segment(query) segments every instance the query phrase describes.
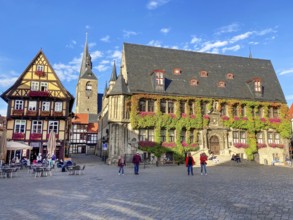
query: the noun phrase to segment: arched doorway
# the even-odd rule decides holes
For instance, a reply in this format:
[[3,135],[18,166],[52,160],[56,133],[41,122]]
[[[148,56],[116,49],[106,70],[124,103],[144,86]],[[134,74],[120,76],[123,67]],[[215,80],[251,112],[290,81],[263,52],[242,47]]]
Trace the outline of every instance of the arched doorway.
[[214,155],[219,155],[220,153],[220,148],[219,139],[218,137],[214,135],[215,136],[211,136],[209,146],[210,146],[209,150],[210,148],[210,151],[214,153]]

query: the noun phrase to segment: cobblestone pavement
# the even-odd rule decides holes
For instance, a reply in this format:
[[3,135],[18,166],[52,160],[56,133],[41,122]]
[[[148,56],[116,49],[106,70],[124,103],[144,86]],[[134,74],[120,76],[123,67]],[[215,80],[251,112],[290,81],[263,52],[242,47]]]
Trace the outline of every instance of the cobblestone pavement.
[[[262,166],[251,163],[242,164],[230,163],[217,166],[208,167],[208,176],[201,176],[197,166],[194,176],[188,176],[184,165],[145,168],[140,167],[140,175],[134,175],[132,168],[125,168],[126,176],[119,176],[117,167],[104,164],[97,158],[87,157],[87,161],[84,175],[69,175],[57,169],[53,172],[53,176],[35,178],[25,170],[21,170],[16,177],[6,179],[0,178],[1,201],[0,206],[0,219],[47,219],[123,219],[137,220],[168,219],[176,219],[180,220],[191,219],[241,219],[245,220],[250,219],[293,219],[293,188],[292,173],[293,169],[280,167]],[[76,160],[80,163],[86,163],[81,160]]]

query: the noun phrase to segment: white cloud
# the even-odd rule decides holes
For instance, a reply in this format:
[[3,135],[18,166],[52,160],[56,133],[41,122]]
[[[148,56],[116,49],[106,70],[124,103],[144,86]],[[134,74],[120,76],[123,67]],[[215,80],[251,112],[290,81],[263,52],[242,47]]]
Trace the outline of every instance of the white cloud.
[[123,34],[124,32],[123,36],[126,38],[130,38],[128,37],[133,36],[139,35],[137,34],[139,33],[132,31],[123,30]]
[[74,48],[76,46],[77,42],[75,40],[71,40],[69,44],[66,44],[66,48]]
[[85,27],[86,29],[90,29],[92,27],[90,25],[86,25]]
[[151,46],[161,47],[161,42],[156,40],[152,40],[147,44]]
[[111,58],[119,60],[121,59],[122,53],[120,50],[116,50],[112,53]]
[[241,48],[240,45],[236,45],[231,47],[226,47],[222,49],[223,53],[225,53],[227,51],[237,51]]
[[170,32],[170,28],[163,28],[159,31],[162,33],[166,34]]
[[53,67],[56,73],[61,81],[68,81],[68,82],[72,80],[76,80],[78,78],[79,74],[78,74],[80,66],[74,65],[68,65],[60,63],[56,64],[53,64]]
[[111,62],[107,60],[103,60],[99,63],[102,64],[109,64]]
[[97,69],[100,73],[101,72],[105,71],[109,69],[109,66],[103,64],[99,64],[99,65],[93,68]]
[[254,45],[258,45],[260,43],[258,42],[252,41],[247,44]]
[[102,57],[103,55],[103,53],[101,51],[97,50],[95,51],[94,51],[90,53],[92,60],[93,61],[97,60],[97,59]]
[[276,33],[277,31],[271,28],[267,28],[269,29],[265,29],[260,31],[256,31],[255,34],[261,36],[271,33]]
[[231,43],[235,43],[235,42],[249,38],[253,33],[254,32],[245,32],[247,33],[240,34],[235,36],[231,38],[229,42]]
[[289,68],[291,69],[287,69],[280,72],[279,75],[285,75],[293,73],[293,68]]
[[108,35],[100,39],[101,41],[106,42],[108,42],[106,43],[110,42],[110,36]]
[[87,46],[90,48],[92,48],[97,45],[96,44],[95,42],[91,42],[87,44],[89,45]]
[[222,47],[228,45],[228,41],[217,41],[213,43],[212,43],[208,41],[209,42],[206,42],[204,43],[202,48],[198,51],[201,52],[207,52],[215,49],[216,48]]
[[190,42],[192,44],[196,44],[201,42],[201,38],[199,38],[195,36],[193,36]]
[[147,5],[147,7],[149,10],[153,10],[169,2],[169,0],[150,0]]
[[216,33],[217,34],[229,33],[238,31],[239,27],[240,26],[236,23],[234,23],[226,26],[220,27]]
[[20,76],[14,76],[16,75],[20,75],[15,73],[17,72],[11,71],[10,72],[6,74],[0,75],[0,87],[4,88],[5,89],[6,89],[13,85],[18,78]]

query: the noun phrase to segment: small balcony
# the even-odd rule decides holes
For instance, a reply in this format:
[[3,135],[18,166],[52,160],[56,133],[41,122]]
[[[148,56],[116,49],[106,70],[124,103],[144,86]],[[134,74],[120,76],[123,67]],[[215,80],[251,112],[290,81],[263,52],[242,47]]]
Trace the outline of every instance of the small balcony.
[[13,133],[12,139],[17,140],[23,140],[25,135],[23,134],[25,133]]
[[34,133],[30,134],[30,139],[33,140],[40,140],[42,138],[42,134],[40,133]]
[[50,111],[41,111],[40,114],[40,116],[50,116]]
[[18,116],[22,116],[24,112],[24,110],[22,109],[14,109],[12,113],[13,115]]
[[63,112],[54,112],[53,115],[57,117],[59,117],[63,116]]
[[37,111],[32,111],[28,110],[26,113],[27,116],[36,116],[37,115]]
[[33,97],[48,97],[50,95],[49,91],[29,91],[28,96]]
[[40,77],[45,77],[46,75],[44,71],[38,70],[36,72],[35,70],[35,75],[39,76]]

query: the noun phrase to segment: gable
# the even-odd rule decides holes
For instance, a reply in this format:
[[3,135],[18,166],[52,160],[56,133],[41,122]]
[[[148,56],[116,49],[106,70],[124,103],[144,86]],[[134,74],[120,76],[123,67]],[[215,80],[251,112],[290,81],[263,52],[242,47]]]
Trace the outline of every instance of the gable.
[[[44,96],[49,96],[49,97],[65,99],[69,98],[73,98],[68,91],[64,88],[57,75],[51,66],[49,62],[43,52],[39,51],[38,53],[32,61],[24,71],[19,77],[17,81],[5,92],[3,94],[4,97],[11,96],[17,97],[18,96],[22,97],[29,96],[38,94],[36,92],[32,94],[32,84],[39,85],[39,90],[41,90],[41,85],[45,86],[48,93],[47,94],[43,93]],[[37,90],[36,87],[35,85],[35,90]]]

